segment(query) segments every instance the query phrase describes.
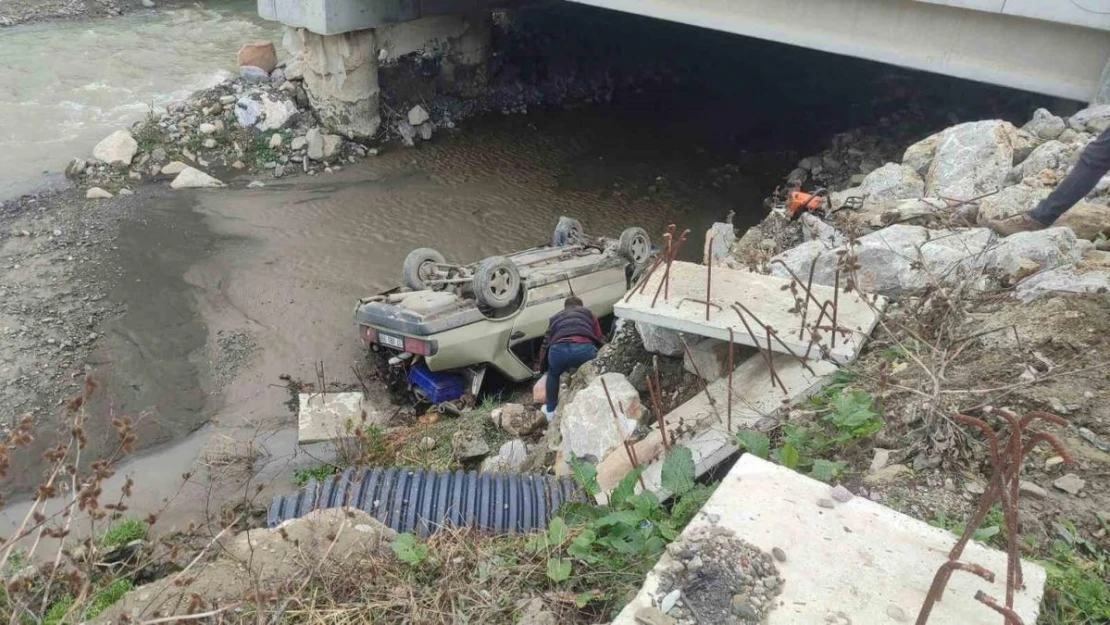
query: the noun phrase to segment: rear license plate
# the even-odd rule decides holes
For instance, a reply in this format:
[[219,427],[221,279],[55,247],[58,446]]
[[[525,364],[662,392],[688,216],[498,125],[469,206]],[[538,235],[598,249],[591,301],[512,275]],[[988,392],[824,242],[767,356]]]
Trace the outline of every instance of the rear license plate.
[[381,345],[398,349],[404,349],[404,342],[402,338],[378,332],[378,339]]

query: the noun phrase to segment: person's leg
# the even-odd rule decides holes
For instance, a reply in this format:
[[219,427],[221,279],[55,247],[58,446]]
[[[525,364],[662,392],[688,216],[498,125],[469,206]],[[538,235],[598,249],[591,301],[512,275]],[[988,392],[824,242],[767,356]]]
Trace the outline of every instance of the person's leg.
[[549,347],[547,352],[548,368],[546,375],[546,390],[545,413],[549,420],[557,407],[561,373],[567,368],[566,360],[568,343],[555,343]]
[[1072,171],[1067,175],[1045,200],[1030,212],[1030,217],[1045,225],[1050,225],[1076,203],[1087,195],[1110,169],[1110,127],[1085,147]]

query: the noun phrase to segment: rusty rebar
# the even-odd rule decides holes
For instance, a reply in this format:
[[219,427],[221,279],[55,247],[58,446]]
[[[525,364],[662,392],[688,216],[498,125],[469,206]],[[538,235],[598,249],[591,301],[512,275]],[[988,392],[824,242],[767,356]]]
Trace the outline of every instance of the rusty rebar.
[[669,277],[671,266],[681,248],[682,244],[686,241],[689,230],[685,230],[676,241],[668,243],[668,250],[666,260],[665,258],[666,265],[661,283],[657,288],[651,304],[652,309],[656,304],[660,293],[663,293],[665,301],[669,299]]
[[670,451],[670,446],[667,438],[665,420],[662,412],[661,399],[659,395],[659,389],[657,389],[650,375],[645,375],[645,381],[649,394],[649,399],[652,404],[652,408],[656,415],[656,418],[660,432],[662,443],[665,451]]
[[832,325],[834,329],[832,333],[831,344],[832,349],[836,349],[836,329],[838,326],[837,320],[838,314],[838,308],[840,273],[840,267],[838,263],[835,273],[834,282],[834,288],[832,306]]
[[1023,619],[1010,607],[999,605],[997,601],[982,590],[978,590],[973,598],[999,613],[1003,616],[1007,625],[1024,625]]
[[768,354],[769,350],[764,350],[761,346],[759,340],[755,335],[754,332],[741,311],[740,305],[737,303],[732,305],[732,307],[745,327],[754,345],[759,351],[768,367],[772,382],[772,389],[776,381],[784,393],[788,393],[787,389],[779,377]]
[[972,573],[993,584],[995,577],[994,573],[977,564],[961,562],[957,560],[950,560],[941,565],[934,577],[924,603],[917,618],[916,625],[925,625],[936,602],[940,600],[944,588],[953,570],[960,570]]
[[1022,439],[1023,430],[1022,421],[1015,413],[1001,408],[998,413],[1010,423],[1010,444],[1007,448],[1011,454],[1009,472],[1009,492],[1007,497],[1005,484],[1004,483],[1001,496],[1007,532],[1008,571],[1007,570],[1006,606],[1012,609],[1015,591],[1017,587],[1023,586],[1023,574],[1021,568],[1017,537],[1018,523],[1019,476],[1021,468],[1023,444]]
[[706,299],[705,297],[705,319],[708,323],[710,316],[711,289],[712,269],[713,264],[712,251],[712,245],[714,236],[710,235],[708,239],[708,246],[710,253],[709,262],[707,266]]
[[[600,376],[602,387],[612,414],[618,437],[622,438],[622,442],[632,470],[635,471],[639,466],[635,459],[634,453],[629,447],[627,439],[620,424],[620,419],[614,405],[606,382],[603,376]],[[646,489],[642,474],[639,477],[641,488]]]
[[[809,304],[808,299],[816,299],[811,297],[812,282],[815,268],[820,255],[815,255],[811,263],[805,288],[805,292],[807,296],[807,300],[803,300],[802,306],[801,321],[799,332],[799,341],[804,338],[805,323],[808,311]],[[797,282],[796,277],[794,282]]]
[[728,328],[729,340],[728,363],[728,384],[727,407],[727,429],[730,435],[732,432],[732,393],[733,383],[734,361],[734,332],[730,325]]
[[662,263],[664,256],[662,254],[657,255],[649,269],[641,279],[639,283],[631,288],[624,300],[627,303],[631,298],[635,294],[639,291],[642,294],[656,269]]
[[[788,354],[801,362],[802,366],[806,368],[812,375],[816,375],[815,371],[811,368],[805,359],[799,359],[797,355],[779,336],[776,330],[771,325],[763,323],[761,319],[753,312],[742,304],[738,302],[735,304],[740,307],[745,313],[752,317],[756,324],[767,328],[775,339],[784,349]],[[768,350],[770,350],[770,342],[768,339]]]

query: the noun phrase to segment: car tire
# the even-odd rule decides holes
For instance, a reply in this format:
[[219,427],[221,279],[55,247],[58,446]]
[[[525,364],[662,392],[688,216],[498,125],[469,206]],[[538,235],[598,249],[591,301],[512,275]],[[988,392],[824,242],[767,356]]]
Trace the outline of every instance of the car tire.
[[552,236],[552,245],[555,247],[561,247],[573,244],[581,240],[583,233],[583,229],[580,221],[565,216],[560,218]]
[[521,281],[518,269],[509,259],[501,256],[494,256],[481,261],[476,267],[471,286],[475,296],[479,304],[495,309],[505,308],[513,303],[517,298],[521,289]]
[[430,248],[419,248],[409,253],[403,264],[403,275],[404,283],[408,288],[419,291],[430,288],[424,283],[429,277],[428,271],[431,264],[445,264],[445,257],[439,252]]
[[650,238],[646,231],[642,228],[636,227],[628,227],[621,233],[619,241],[619,251],[620,255],[639,267],[647,263],[651,256],[652,251]]

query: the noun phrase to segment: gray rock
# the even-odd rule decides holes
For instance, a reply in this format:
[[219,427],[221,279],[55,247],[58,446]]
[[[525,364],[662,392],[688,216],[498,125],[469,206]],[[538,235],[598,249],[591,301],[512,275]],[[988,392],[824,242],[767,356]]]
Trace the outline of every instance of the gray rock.
[[305,143],[307,150],[307,155],[309,159],[320,161],[324,158],[324,136],[318,128],[311,128],[305,135]]
[[1102,234],[1110,233],[1110,207],[1103,203],[1085,202],[1081,201],[1074,205],[1055,221],[1054,226],[1066,227],[1072,230],[1079,239],[1094,240]]
[[247,96],[242,96],[235,104],[235,115],[238,124],[243,127],[250,127],[255,125],[259,120],[263,111],[263,107],[260,102]]
[[1110,126],[1110,105],[1098,105],[1081,110],[1068,119],[1068,126],[1077,132],[1085,132],[1097,135]]
[[329,159],[336,155],[342,143],[343,138],[340,135],[329,134],[323,136],[323,146],[322,144],[323,159]]
[[1013,164],[1015,128],[1010,124],[997,119],[960,124],[943,131],[936,148],[936,154],[925,177],[926,195],[958,199],[969,199],[993,190],[1002,186]]
[[914,144],[907,148],[903,155],[902,164],[914,170],[919,176],[924,177],[927,173],[936,153],[937,146],[941,140],[942,133],[937,133],[926,138]]
[[638,609],[635,614],[635,619],[638,624],[643,625],[676,625],[679,621],[654,607],[646,606]]
[[799,167],[793,170],[788,174],[786,179],[788,184],[796,184],[801,185],[808,179],[809,173],[808,171]]
[[260,102],[261,108],[261,119],[255,123],[255,127],[263,132],[276,130],[286,127],[295,117],[299,113],[296,104],[289,100],[274,99],[267,94],[263,94]]
[[786,555],[784,550],[778,547],[774,547],[772,550],[772,554],[775,559],[780,562],[786,562]]
[[278,164],[273,167],[273,174],[275,178],[280,178],[284,176],[285,170],[284,165]]
[[283,142],[283,136],[279,133],[274,133],[269,140],[268,145],[271,149],[275,149],[280,148]]
[[838,485],[831,490],[830,495],[832,499],[840,503],[845,503],[854,498],[854,494],[842,485]]
[[1030,121],[1023,126],[1023,129],[1031,133],[1044,140],[1053,140],[1059,137],[1066,127],[1064,120],[1043,108],[1039,108],[1034,113]]
[[1028,302],[1043,296],[1054,296],[1062,294],[1089,294],[1110,292],[1110,272],[1104,271],[1081,271],[1072,267],[1064,267],[1040,272],[1025,279],[1018,283],[1014,295],[1023,301]]
[[408,122],[414,127],[418,127],[428,121],[430,117],[427,111],[420,105],[416,105],[410,109],[407,115]]
[[509,473],[519,471],[527,456],[527,449],[523,441],[519,439],[514,439],[503,444],[499,449],[498,454],[483,461],[480,469],[484,472],[496,472]]
[[683,339],[692,348],[702,337],[688,335],[669,329],[640,322],[636,322],[635,326],[640,335],[645,349],[649,352],[670,357],[684,356]]
[[822,508],[830,509],[835,507],[835,503],[830,499],[825,498],[821,498],[817,500],[817,505]]
[[99,187],[90,187],[86,192],[86,199],[109,199],[113,197],[111,193]]
[[863,479],[866,484],[875,486],[888,484],[895,482],[904,477],[912,475],[912,471],[908,466],[901,464],[894,464],[888,466],[881,470],[869,475]]
[[988,220],[1003,219],[1027,212],[1033,208],[1048,195],[1049,191],[1045,189],[1038,189],[1022,184],[1004,187],[1000,192],[979,201],[978,219],[981,224]]
[[216,127],[214,124],[205,122],[206,123],[201,123],[198,127],[198,131],[203,135],[210,135],[216,133]]
[[160,170],[160,173],[164,175],[177,175],[189,167],[187,164],[179,161],[173,161],[163,166]]
[[452,437],[452,449],[454,457],[460,460],[470,460],[486,456],[490,453],[490,449],[485,440],[473,433],[460,430],[454,433]]
[[1086,481],[1075,474],[1069,473],[1053,481],[1054,487],[1071,495],[1077,495],[1084,488]]
[[270,74],[270,83],[281,85],[286,83],[286,77],[285,72],[283,68],[275,68]]
[[212,188],[226,186],[221,181],[201,171],[191,167],[187,167],[179,173],[171,183],[170,187],[174,189],[195,188]]
[[64,171],[65,176],[72,179],[78,177],[83,174],[87,166],[85,159],[77,158],[73,158],[67,165]]
[[[684,367],[687,371],[701,376],[707,383],[715,381],[728,375],[729,342],[715,339],[704,339],[691,346],[688,353],[683,353]],[[738,359],[734,348],[734,365],[738,364]]]
[[982,495],[985,491],[985,487],[981,483],[973,481],[969,481],[964,484],[964,490],[973,495]]
[[1037,147],[1020,166],[1021,178],[1035,176],[1045,169],[1056,170],[1065,170],[1073,164],[1078,155],[1071,146],[1055,140],[1050,140]]
[[404,145],[410,147],[415,146],[416,128],[406,120],[401,120],[396,127],[396,131],[401,138]]
[[270,82],[270,73],[261,68],[248,65],[239,66],[239,77],[246,83],[262,84]]
[[141,0],[141,5],[145,8],[155,8],[156,6],[155,2],[152,0]]
[[986,270],[1002,278],[1011,279],[1022,273],[1028,274],[1024,265],[1029,261],[1036,262],[1041,271],[1072,265],[1082,257],[1076,236],[1070,228],[1054,227],[1038,231],[1018,233],[1005,238],[997,246],[983,254],[982,259]]
[[729,258],[731,248],[736,241],[735,230],[732,224],[719,222],[713,224],[706,234],[706,241],[703,251],[703,264],[713,263],[719,265]]
[[426,141],[431,140],[434,130],[434,126],[429,122],[419,125],[417,128],[418,133],[422,140]]
[[1047,497],[1047,492],[1045,489],[1034,483],[1023,480],[1019,482],[1019,490],[1021,494],[1040,499]]
[[888,163],[867,175],[860,186],[859,191],[862,196],[873,201],[889,199],[897,199],[916,198],[924,195],[925,183],[913,167],[892,163]]
[[128,130],[117,130],[100,141],[93,149],[93,155],[98,161],[111,165],[129,165],[138,149],[138,144]]
[[491,411],[490,415],[493,423],[515,437],[524,436],[530,434],[542,426],[547,421],[538,410],[527,408],[521,404],[513,403],[508,403]]
[[808,241],[819,241],[827,247],[831,248],[845,245],[848,241],[847,237],[833,226],[812,214],[807,212],[802,215],[800,219],[802,226],[803,240]]
[[291,142],[291,150],[298,151],[304,148],[307,144],[307,138],[304,136],[299,136],[293,138]]
[[874,455],[869,470],[870,473],[875,473],[885,468],[889,463],[889,459],[891,454],[891,450],[884,449],[875,447],[873,450]]
[[166,160],[168,157],[167,153],[165,149],[161,147],[156,147],[151,153],[151,161],[154,163],[160,163]]
[[671,613],[677,602],[681,597],[681,589],[674,589],[664,596],[660,603],[660,610],[665,613]]
[[[561,408],[562,413],[559,425],[565,452],[579,458],[588,457],[598,461],[603,459],[613,450],[620,446],[625,438],[634,431],[643,411],[638,392],[624,376],[618,373],[607,373],[592,380],[589,385],[577,392],[571,401]],[[616,421],[612,417],[612,412],[602,385],[603,379],[606,384],[614,407],[620,404],[624,409],[623,415],[619,412]],[[617,430],[617,420],[620,424],[620,431]]]

